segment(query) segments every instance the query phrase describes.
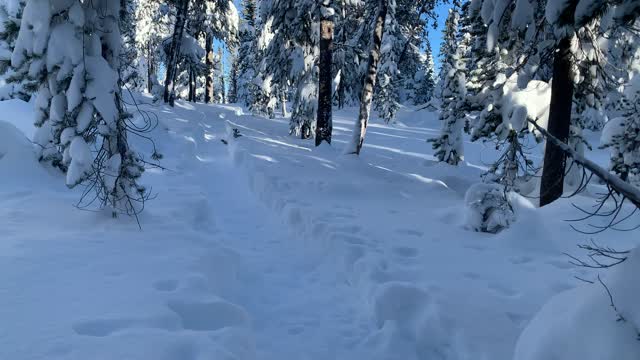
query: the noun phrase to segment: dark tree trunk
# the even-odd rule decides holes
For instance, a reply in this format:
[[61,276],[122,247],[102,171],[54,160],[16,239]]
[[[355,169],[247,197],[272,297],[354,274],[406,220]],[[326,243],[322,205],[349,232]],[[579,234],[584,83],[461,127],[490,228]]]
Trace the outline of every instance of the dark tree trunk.
[[172,41],[168,55],[165,81],[164,98],[164,102],[168,103],[172,106],[174,105],[175,97],[175,80],[177,69],[177,64],[180,54],[185,22],[189,4],[189,0],[181,0],[178,4],[177,8],[176,21],[172,37]]
[[155,72],[152,54],[151,44],[149,42],[147,45],[147,89],[149,94],[151,94],[153,90],[153,76]]
[[331,8],[331,0],[327,0],[320,8],[321,15],[320,32],[320,48],[319,71],[319,90],[315,143],[317,147],[324,141],[331,144],[332,126],[332,70],[333,48],[333,36],[334,30],[333,15],[329,12]]
[[380,58],[380,49],[384,32],[384,26],[388,9],[388,0],[378,0],[378,13],[376,17],[375,25],[373,35],[373,41],[370,50],[367,74],[364,79],[363,91],[361,97],[359,116],[354,129],[352,142],[347,149],[346,153],[355,154],[359,155],[364,142],[367,127],[370,114],[377,73],[377,69]]
[[222,48],[219,48],[219,53],[218,51],[220,62],[221,71],[220,74],[219,83],[221,88],[220,91],[221,98],[220,99],[220,103],[225,104],[227,103],[226,88],[225,73],[225,69],[224,65]]
[[[557,51],[554,58],[554,62],[552,88],[548,126],[548,132],[556,138],[565,143],[568,141],[570,126],[574,85],[571,75],[572,69],[571,38],[566,37],[559,42]],[[540,206],[544,206],[553,202],[562,196],[565,172],[566,154],[556,145],[552,142],[547,141],[545,152],[543,170],[540,188]]]
[[213,89],[214,91],[213,81],[214,83],[213,74],[213,62],[214,58],[213,45],[213,35],[207,32],[206,39],[206,72],[205,97],[205,103],[210,103],[214,101],[214,96]]
[[196,78],[195,71],[192,64],[189,67],[189,101],[194,102],[196,102]]

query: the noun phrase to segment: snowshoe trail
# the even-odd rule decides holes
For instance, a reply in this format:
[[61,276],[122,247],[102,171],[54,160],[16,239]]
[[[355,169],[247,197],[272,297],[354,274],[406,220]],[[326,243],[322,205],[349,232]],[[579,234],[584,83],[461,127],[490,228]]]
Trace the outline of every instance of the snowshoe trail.
[[[198,125],[188,127],[191,133],[179,134],[193,141],[194,156],[200,168],[200,186],[223,245],[235,253],[243,254],[241,265],[237,267],[239,285],[224,295],[226,299],[244,308],[255,337],[256,358],[261,360],[282,359],[349,359],[349,347],[357,335],[363,332],[354,316],[355,312],[350,301],[345,300],[353,297],[352,290],[337,277],[326,276],[308,265],[308,260],[300,256],[304,242],[295,238],[276,214],[259,201],[251,190],[245,176],[234,166],[225,143],[219,140],[233,141],[225,131],[225,121],[236,116],[232,111],[220,114],[219,108],[206,114],[207,108]],[[208,307],[199,306],[186,313],[194,321],[199,317],[210,318]],[[352,226],[345,226],[340,230],[347,233],[357,233],[358,229]],[[354,237],[350,241],[361,245],[361,240]]]

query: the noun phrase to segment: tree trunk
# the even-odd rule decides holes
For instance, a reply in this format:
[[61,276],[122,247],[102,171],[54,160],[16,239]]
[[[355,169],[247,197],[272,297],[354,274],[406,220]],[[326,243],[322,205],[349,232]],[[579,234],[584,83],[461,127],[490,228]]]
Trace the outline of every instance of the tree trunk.
[[[574,85],[571,75],[572,68],[571,37],[565,37],[559,42],[557,51],[554,58],[554,62],[552,88],[548,126],[548,132],[553,136],[563,142],[567,142],[569,136]],[[540,187],[540,206],[544,206],[553,202],[562,196],[565,172],[566,154],[555,143],[547,141],[545,152],[543,170]]]
[[371,110],[371,106],[377,73],[377,69],[380,58],[380,49],[384,32],[384,26],[388,9],[388,0],[378,0],[378,13],[376,19],[373,35],[373,41],[370,50],[367,74],[364,79],[364,84],[361,99],[359,115],[357,122],[356,122],[352,140],[346,149],[346,153],[359,155],[365,139],[366,131]]
[[151,94],[153,90],[153,81],[154,69],[152,55],[151,43],[149,42],[147,45],[147,90],[149,94]]
[[220,75],[220,82],[221,92],[220,90],[221,97],[220,101],[223,105],[227,103],[226,89],[225,78],[225,69],[224,65],[222,48],[219,48],[219,58],[221,70]]
[[192,102],[196,102],[196,78],[195,71],[192,64],[189,67],[189,101]]
[[189,0],[182,0],[178,5],[174,30],[172,37],[172,41],[168,56],[165,81],[164,98],[164,102],[174,106],[175,96],[174,89],[175,91],[175,80],[177,69],[177,62],[180,54],[185,22],[189,4]]
[[209,103],[213,102],[214,97],[213,90],[214,89],[213,84],[213,62],[214,58],[213,45],[213,35],[209,32],[207,32],[206,37],[206,68],[207,76],[206,74],[205,95],[205,103]]
[[280,93],[280,98],[282,115],[285,119],[288,115],[287,108],[287,103],[286,94],[287,92],[285,87],[283,86],[282,85],[279,89]]
[[331,4],[332,0],[325,0],[323,6],[320,7],[321,16],[320,31],[320,48],[319,71],[319,91],[315,143],[318,147],[323,140],[330,144],[331,143],[332,127],[332,74],[333,44],[334,25]]

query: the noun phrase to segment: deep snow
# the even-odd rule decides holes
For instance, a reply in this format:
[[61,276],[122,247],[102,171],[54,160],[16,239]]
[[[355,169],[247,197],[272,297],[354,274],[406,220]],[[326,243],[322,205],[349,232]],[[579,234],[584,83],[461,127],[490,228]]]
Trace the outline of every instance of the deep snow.
[[[155,359],[178,360],[205,359],[352,359],[512,359],[519,334],[550,297],[582,283],[573,277],[593,278],[595,274],[569,264],[564,252],[580,255],[575,246],[590,239],[572,230],[564,220],[578,217],[570,202],[591,205],[597,185],[581,196],[540,209],[523,204],[512,227],[494,236],[466,229],[464,199],[467,188],[478,182],[487,163],[496,156],[492,144],[465,144],[465,165],[456,168],[436,163],[426,139],[437,135],[439,127],[436,114],[402,110],[398,124],[391,126],[372,121],[361,158],[341,154],[355,118],[355,109],[335,111],[333,145],[314,148],[310,142],[288,137],[288,119],[266,119],[245,115],[240,107],[178,103],[175,109],[147,104],[150,99],[142,98],[142,108],[159,116],[159,125],[153,134],[167,170],[149,169],[142,180],[157,196],[141,216],[142,231],[130,218],[111,219],[109,213],[81,211],[73,207],[82,189],[67,190],[63,175],[39,165],[25,135],[32,136],[30,105],[18,101],[0,102],[0,274],[0,359]],[[608,232],[594,239],[624,250],[635,244],[630,233]],[[592,158],[604,161],[607,153],[598,151]],[[534,159],[540,160],[540,146],[533,149]],[[237,128],[241,137],[230,136]],[[149,150],[143,141],[138,148]]]

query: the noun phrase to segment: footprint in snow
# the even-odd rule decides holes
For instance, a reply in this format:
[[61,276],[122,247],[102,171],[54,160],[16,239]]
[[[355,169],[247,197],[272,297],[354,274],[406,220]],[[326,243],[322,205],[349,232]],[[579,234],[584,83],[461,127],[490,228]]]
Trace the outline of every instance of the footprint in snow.
[[85,321],[74,324],[72,327],[77,334],[85,336],[101,337],[105,337],[117,332],[135,328],[144,328],[161,329],[169,331],[178,329],[174,318],[161,317],[156,318],[143,319],[127,318],[98,319]]
[[227,327],[240,326],[245,326],[249,324],[249,317],[244,309],[236,305],[222,300],[204,301],[186,301],[176,300],[168,303],[168,307],[178,316],[184,329],[198,331],[213,331]]
[[157,291],[167,292],[171,292],[176,290],[178,285],[178,281],[169,279],[167,280],[161,280],[154,283],[153,286]]
[[413,258],[418,256],[419,252],[419,250],[414,248],[403,246],[399,246],[392,249],[393,253],[401,257],[408,258]]
[[395,232],[399,234],[412,236],[419,237],[423,236],[424,233],[421,231],[413,229],[397,229]]
[[510,287],[500,284],[496,282],[492,282],[488,284],[488,288],[494,292],[498,295],[506,297],[516,297],[520,295],[520,293]]
[[531,257],[527,256],[517,256],[509,258],[509,261],[513,264],[517,265],[524,264],[531,262],[533,260]]

